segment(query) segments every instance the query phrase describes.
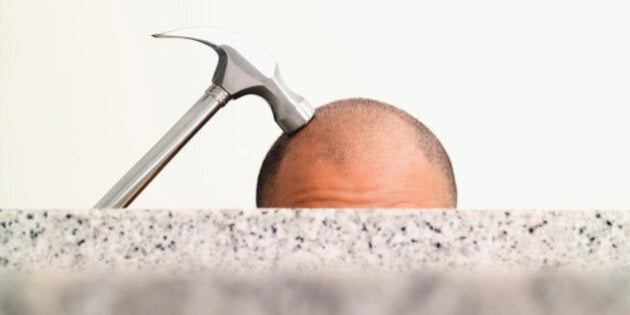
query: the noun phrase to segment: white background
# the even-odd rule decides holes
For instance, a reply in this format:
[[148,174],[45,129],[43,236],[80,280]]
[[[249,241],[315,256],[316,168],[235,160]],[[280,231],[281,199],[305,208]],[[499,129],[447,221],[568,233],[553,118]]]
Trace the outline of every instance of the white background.
[[[630,204],[630,88],[630,8],[627,1],[490,0],[432,1],[145,1],[0,0],[0,208],[90,208],[181,116],[207,88],[217,59],[212,50],[197,43],[182,40],[150,38],[152,33],[193,26],[217,26],[240,32],[263,46],[276,57],[287,83],[316,106],[341,98],[368,97],[392,103],[419,118],[437,134],[452,157],[460,193],[460,208],[628,208]],[[249,96],[229,103],[204,127],[132,205],[136,208],[253,208],[257,171],[266,151],[280,132],[267,105],[259,97]]]

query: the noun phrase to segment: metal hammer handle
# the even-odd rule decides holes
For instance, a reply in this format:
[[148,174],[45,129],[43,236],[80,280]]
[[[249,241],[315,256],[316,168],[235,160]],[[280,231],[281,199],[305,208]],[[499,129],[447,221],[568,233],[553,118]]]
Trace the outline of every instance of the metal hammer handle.
[[129,171],[116,183],[93,208],[126,208],[179,151],[216,112],[230,100],[231,96],[220,86],[213,83],[193,106]]

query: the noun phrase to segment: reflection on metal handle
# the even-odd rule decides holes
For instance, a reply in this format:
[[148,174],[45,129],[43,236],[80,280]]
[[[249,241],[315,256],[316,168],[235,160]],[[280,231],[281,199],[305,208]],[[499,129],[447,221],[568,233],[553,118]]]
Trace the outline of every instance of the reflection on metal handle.
[[93,208],[123,208],[128,206],[179,151],[212,116],[224,105],[229,101],[230,95],[218,85],[212,84],[205,93],[181,119],[161,138],[141,160],[136,163]]

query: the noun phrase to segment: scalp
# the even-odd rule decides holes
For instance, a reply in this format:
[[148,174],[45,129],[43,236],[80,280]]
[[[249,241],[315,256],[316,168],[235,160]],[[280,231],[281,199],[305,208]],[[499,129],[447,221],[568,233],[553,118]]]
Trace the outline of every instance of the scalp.
[[376,158],[382,158],[401,150],[418,148],[413,144],[418,141],[418,137],[409,124],[402,122],[394,107],[368,99],[349,99],[331,103],[317,109],[315,119],[291,140],[287,153],[287,158],[297,155],[309,155],[334,161],[339,164],[350,163],[366,163]]
[[337,101],[318,108],[312,121],[300,131],[290,136],[284,135],[280,136],[268,153],[264,161],[259,175],[257,191],[257,206],[266,206],[273,196],[276,177],[284,164],[300,162],[325,160],[333,163],[341,169],[350,165],[368,165],[376,161],[396,163],[396,156],[411,155],[427,161],[431,168],[443,178],[452,204],[456,205],[456,187],[450,160],[441,143],[429,129],[416,119],[400,109],[382,102],[369,99],[354,98]]

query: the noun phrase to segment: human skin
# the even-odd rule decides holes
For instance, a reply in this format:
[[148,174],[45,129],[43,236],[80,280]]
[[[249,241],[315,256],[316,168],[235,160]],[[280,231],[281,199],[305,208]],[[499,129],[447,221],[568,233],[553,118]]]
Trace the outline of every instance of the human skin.
[[341,146],[332,149],[320,144],[328,142],[322,140],[330,135],[315,121],[297,135],[279,167],[278,172],[270,193],[270,207],[305,208],[449,208],[454,206],[449,200],[446,180],[431,165],[422,151],[414,143],[411,130],[382,120],[374,123],[383,125],[372,129],[383,130],[382,134],[367,134],[365,128],[335,124],[334,142]]

